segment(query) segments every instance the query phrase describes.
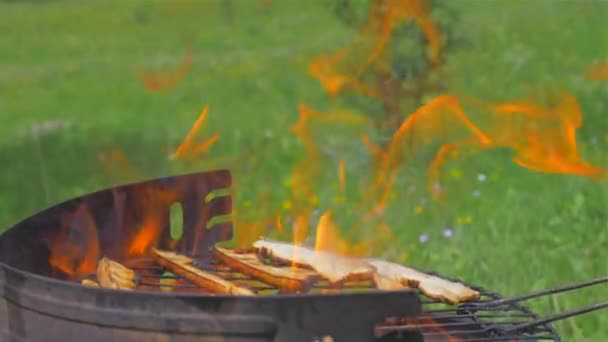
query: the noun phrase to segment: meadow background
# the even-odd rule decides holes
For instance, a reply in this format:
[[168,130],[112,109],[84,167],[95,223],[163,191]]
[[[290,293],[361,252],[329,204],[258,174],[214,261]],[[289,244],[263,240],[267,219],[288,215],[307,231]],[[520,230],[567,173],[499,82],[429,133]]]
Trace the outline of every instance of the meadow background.
[[[282,205],[287,197],[290,172],[304,151],[288,128],[297,121],[297,106],[301,101],[321,111],[338,106],[307,73],[307,65],[318,54],[332,51],[353,39],[357,32],[339,23],[326,0],[286,1],[238,0],[229,11],[218,1],[105,0],[101,1],[0,1],[0,224],[0,232],[37,211],[69,198],[116,184],[165,175],[229,166],[239,181],[235,199],[237,210],[254,215],[262,208]],[[433,150],[407,165],[395,187],[400,197],[386,214],[396,237],[386,248],[386,255],[419,267],[458,277],[508,296],[608,274],[608,184],[575,176],[535,173],[512,164],[510,150],[492,150],[450,162],[444,170],[445,186],[450,195],[444,206],[433,203],[425,187],[424,172]],[[583,126],[578,133],[578,142],[584,156],[597,166],[608,167],[608,81],[591,81],[583,78],[586,67],[608,58],[608,2],[598,1],[509,1],[455,0],[448,3],[461,16],[456,28],[469,43],[448,56],[446,80],[450,93],[496,101],[518,99],[531,90],[548,88],[569,91],[579,100],[583,114]],[[328,168],[326,186],[319,191],[320,211],[335,205],[348,207],[348,198],[335,198],[337,159],[346,160],[347,180],[367,177],[369,156],[351,129],[333,127],[319,133],[327,159],[336,163]],[[187,163],[170,161],[167,156],[177,147],[206,103],[211,109],[202,136],[220,131],[220,138],[206,157]],[[193,64],[184,80],[172,91],[161,94],[149,92],[135,77],[134,68],[178,69],[190,41],[193,47]],[[596,312],[556,324],[564,341],[604,341],[608,339],[608,313]],[[548,314],[608,299],[608,288],[604,286],[530,302],[536,312]],[[261,192],[268,193],[264,204],[259,201]]]

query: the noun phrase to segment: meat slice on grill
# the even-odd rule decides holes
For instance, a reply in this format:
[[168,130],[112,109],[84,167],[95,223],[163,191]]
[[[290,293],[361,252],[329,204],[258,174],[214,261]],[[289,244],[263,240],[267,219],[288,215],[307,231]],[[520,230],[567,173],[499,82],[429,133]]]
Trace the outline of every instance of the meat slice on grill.
[[424,273],[398,264],[383,260],[372,259],[365,260],[376,268],[375,280],[376,285],[379,289],[390,290],[406,287],[418,288],[424,294],[430,298],[451,304],[456,304],[480,298],[480,293],[460,283],[451,281],[435,276]]
[[81,285],[88,287],[100,287],[99,283],[98,283],[95,281],[88,279],[84,279],[81,281]]
[[256,294],[251,290],[241,286],[233,282],[224,279],[219,276],[203,270],[195,266],[192,259],[186,256],[172,252],[153,249],[152,254],[157,263],[174,273],[181,276],[202,287],[214,293],[250,296]]
[[214,253],[216,257],[228,266],[243,273],[251,276],[276,287],[283,291],[291,292],[307,291],[315,280],[319,277],[317,273],[307,269],[288,266],[275,266],[264,264],[259,258],[257,254],[250,252],[237,252],[232,250],[216,247]]
[[[135,272],[119,263],[105,257],[99,260],[96,274],[98,283],[101,287],[125,290],[132,290],[136,288],[135,277]],[[93,285],[92,281],[88,284],[89,286]]]
[[347,280],[369,280],[373,279],[375,268],[369,264],[359,259],[346,257],[333,253],[313,250],[307,247],[263,239],[259,239],[253,245],[254,250],[261,255],[296,266],[301,266],[310,268],[314,270],[333,284],[340,283]]

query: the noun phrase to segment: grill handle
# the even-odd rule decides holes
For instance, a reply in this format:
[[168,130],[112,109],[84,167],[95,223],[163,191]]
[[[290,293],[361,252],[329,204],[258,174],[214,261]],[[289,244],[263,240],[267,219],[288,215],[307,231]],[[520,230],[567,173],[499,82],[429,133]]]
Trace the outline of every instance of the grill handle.
[[535,298],[571,291],[576,290],[595,285],[606,283],[608,283],[608,276],[604,276],[587,281],[570,284],[563,286],[550,289],[533,292],[528,294],[495,300],[474,303],[467,307],[483,309],[513,304]]
[[534,320],[529,322],[516,325],[510,327],[502,330],[507,336],[512,334],[516,334],[530,330],[543,325],[568,318],[603,309],[608,308],[608,301],[599,303],[587,306],[577,309],[560,313],[543,318]]
[[[474,311],[484,309],[489,309],[504,306],[509,306],[527,300],[551,295],[580,289],[600,284],[608,283],[608,275],[583,282],[574,283],[563,286],[550,289],[533,292],[528,294],[495,300],[461,305],[461,308]],[[507,336],[520,333],[557,321],[595,311],[608,308],[608,301],[594,304],[576,309],[548,316],[543,318],[539,318],[529,322],[514,325],[510,327],[499,329],[501,333]]]

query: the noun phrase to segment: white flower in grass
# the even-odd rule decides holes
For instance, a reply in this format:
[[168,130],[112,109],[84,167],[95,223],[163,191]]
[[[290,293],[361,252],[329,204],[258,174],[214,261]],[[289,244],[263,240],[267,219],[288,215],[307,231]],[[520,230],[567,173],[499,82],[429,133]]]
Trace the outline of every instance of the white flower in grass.
[[73,123],[70,121],[59,119],[61,120],[56,120],[44,121],[33,125],[29,127],[29,133],[34,137],[38,137],[47,134],[51,132],[69,128]]
[[477,178],[479,182],[484,182],[487,178],[485,174],[483,173],[479,173],[481,174],[478,174]]
[[454,232],[452,228],[447,228],[443,230],[442,235],[446,238],[451,238],[453,236]]
[[590,144],[592,145],[596,145],[598,142],[598,138],[595,136],[590,139]]

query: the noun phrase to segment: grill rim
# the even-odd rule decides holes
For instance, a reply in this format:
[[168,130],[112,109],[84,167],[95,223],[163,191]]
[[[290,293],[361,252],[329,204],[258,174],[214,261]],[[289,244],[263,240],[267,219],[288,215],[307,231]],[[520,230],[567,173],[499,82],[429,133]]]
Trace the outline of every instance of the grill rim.
[[[79,284],[37,275],[33,277],[12,268],[3,267],[0,273],[1,295],[0,303],[11,304],[21,310],[35,312],[46,317],[88,325],[138,331],[148,331],[160,333],[194,334],[207,335],[215,330],[219,336],[230,336],[248,334],[252,336],[278,336],[284,334],[288,336],[306,336],[308,326],[324,326],[330,335],[339,336],[346,323],[353,319],[361,323],[346,333],[373,334],[373,326],[388,316],[415,317],[421,313],[420,297],[412,290],[375,293],[323,294],[252,296],[186,294],[178,297],[170,294],[147,291],[135,292],[83,287]],[[382,310],[375,309],[361,315],[360,311],[367,307],[373,307],[375,303],[389,304]],[[22,322],[23,312],[19,311],[16,316],[8,315],[8,322]],[[328,318],[336,318],[335,327]],[[342,312],[344,315],[332,315],[331,312]],[[48,286],[50,280],[53,285],[59,282],[59,286]],[[318,311],[327,313],[319,316]]]
[[[402,311],[393,316],[408,317],[419,317],[424,314],[421,301],[423,297],[418,290],[408,288],[392,291],[369,289],[360,293],[283,293],[268,295],[244,296],[219,294],[167,292],[149,290],[119,291],[109,289],[84,287],[79,283],[44,274],[38,274],[27,269],[14,266],[2,259],[6,259],[19,264],[18,258],[10,256],[10,252],[0,255],[0,284],[4,284],[0,289],[2,299],[16,303],[22,308],[35,310],[47,315],[68,319],[63,315],[56,315],[57,306],[41,311],[42,307],[34,305],[25,305],[20,299],[27,292],[22,292],[24,288],[31,290],[34,295],[40,295],[39,288],[52,292],[58,292],[70,299],[74,293],[91,297],[128,298],[125,302],[136,301],[146,302],[181,303],[188,301],[200,302],[207,306],[217,306],[248,303],[275,303],[279,301],[298,301],[315,299],[320,300],[331,298],[347,299],[356,296],[366,296],[380,300],[381,296],[393,296],[400,301],[409,300],[408,304],[417,303],[416,313]],[[119,185],[89,193],[64,201],[42,210],[18,223],[0,235],[0,246],[17,241],[16,237],[22,236],[23,229],[38,233],[46,229],[52,229],[39,224],[49,217],[99,196],[106,196],[116,190],[128,190],[133,187],[150,185],[155,186],[181,182],[182,180],[198,182],[205,174],[214,174],[211,171],[170,176]],[[466,285],[487,294],[492,294],[494,298],[502,298],[499,294],[477,286]],[[518,311],[527,313],[538,319],[539,315],[522,305],[516,305]],[[100,307],[96,306],[92,309],[95,313],[94,319],[85,323],[99,324]],[[223,182],[232,182],[229,170],[218,170],[224,178]],[[466,283],[434,272],[422,271],[450,280]],[[559,342],[559,336],[555,331],[551,323],[546,326]],[[199,316],[204,312],[200,310],[189,310]],[[450,306],[452,312],[458,312],[459,306]],[[168,331],[167,327],[157,328],[153,331]],[[125,328],[136,329],[132,321]],[[76,321],[82,321],[81,315],[74,315]],[[246,316],[249,314],[239,311],[238,316]],[[172,316],[181,311],[172,310]],[[180,308],[179,304],[169,307]],[[127,308],[133,311],[137,306]],[[207,195],[205,187],[202,193]],[[187,305],[181,307],[193,309]],[[230,237],[221,235],[222,239]],[[224,240],[214,240],[214,242],[221,242]],[[257,314],[249,316],[261,317]],[[385,318],[391,314],[383,314]],[[188,309],[181,312],[189,313]],[[75,303],[80,306],[83,302]]]

